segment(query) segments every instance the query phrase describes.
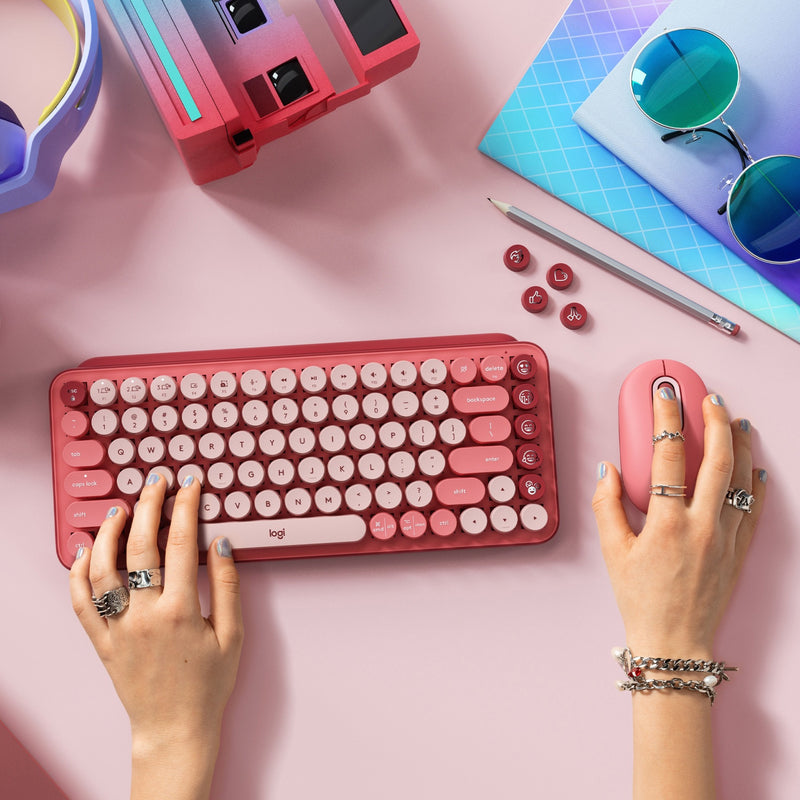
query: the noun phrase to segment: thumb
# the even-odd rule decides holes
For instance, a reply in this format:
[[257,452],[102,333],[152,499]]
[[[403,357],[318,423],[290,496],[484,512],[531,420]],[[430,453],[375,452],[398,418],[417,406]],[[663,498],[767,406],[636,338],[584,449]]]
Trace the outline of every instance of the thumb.
[[211,617],[217,638],[222,649],[235,648],[240,649],[243,637],[243,626],[239,575],[233,559],[230,542],[225,537],[219,537],[212,542],[208,552],[207,567],[209,580]]
[[598,528],[601,548],[607,561],[612,552],[630,541],[635,535],[629,524],[622,502],[622,486],[619,474],[616,468],[608,462],[601,462],[598,466],[598,480],[592,502],[592,506]]

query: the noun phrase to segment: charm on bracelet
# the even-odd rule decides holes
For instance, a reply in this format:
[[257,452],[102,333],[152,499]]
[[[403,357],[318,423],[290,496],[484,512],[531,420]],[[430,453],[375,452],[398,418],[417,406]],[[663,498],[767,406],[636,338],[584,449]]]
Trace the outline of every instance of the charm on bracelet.
[[[716,662],[693,659],[668,659],[657,657],[634,657],[629,648],[617,648],[612,649],[612,654],[628,677],[628,681],[618,681],[617,686],[620,691],[645,692],[656,690],[686,690],[705,694],[713,705],[718,685],[728,679],[727,671],[738,671],[737,667],[729,667],[723,662]],[[706,673],[702,680],[687,680],[677,676],[667,679],[648,679],[644,674],[646,670],[655,670],[676,673]]]

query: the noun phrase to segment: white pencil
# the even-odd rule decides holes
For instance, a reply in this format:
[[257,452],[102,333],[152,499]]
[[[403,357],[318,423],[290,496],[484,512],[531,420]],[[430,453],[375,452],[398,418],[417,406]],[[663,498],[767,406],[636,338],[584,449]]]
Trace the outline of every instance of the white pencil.
[[510,219],[542,236],[546,239],[560,245],[589,260],[602,268],[699,319],[708,323],[728,335],[736,335],[740,330],[740,326],[733,322],[670,289],[563,232],[507,203],[488,198],[500,211]]

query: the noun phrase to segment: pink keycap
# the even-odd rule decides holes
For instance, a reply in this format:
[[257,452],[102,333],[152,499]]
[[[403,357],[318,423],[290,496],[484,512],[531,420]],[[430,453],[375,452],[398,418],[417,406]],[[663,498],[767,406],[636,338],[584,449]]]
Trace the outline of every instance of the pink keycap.
[[89,430],[89,420],[85,413],[72,410],[66,413],[61,419],[61,426],[64,433],[68,436],[77,438],[84,435]]
[[459,475],[483,474],[504,472],[510,468],[514,461],[513,453],[506,446],[498,445],[496,446],[482,446],[458,448],[451,451],[448,459],[451,469]]
[[506,361],[502,356],[496,355],[491,355],[482,359],[480,365],[480,371],[484,380],[490,383],[496,383],[502,380],[506,375],[508,368]]
[[116,498],[106,498],[91,500],[82,500],[74,502],[65,509],[65,520],[69,526],[80,529],[91,529],[98,528],[106,517],[110,508],[117,506],[123,508],[130,516],[130,504]]
[[508,438],[511,432],[511,423],[506,417],[498,416],[481,416],[473,419],[469,424],[469,432],[474,441],[480,444],[485,444],[502,441]]
[[442,504],[449,506],[466,505],[481,502],[485,494],[485,485],[480,479],[469,477],[443,479],[437,484],[435,490],[437,498]]
[[384,540],[390,539],[396,532],[397,528],[397,524],[394,518],[389,514],[385,512],[380,512],[372,517],[369,524],[369,528],[372,535],[379,539]]
[[459,357],[452,362],[450,366],[450,372],[453,379],[458,384],[463,385],[471,383],[475,378],[477,374],[477,367],[474,359],[463,357]]
[[502,386],[471,386],[467,387],[461,387],[453,393],[453,405],[460,413],[475,414],[482,414],[502,411],[507,407],[509,400],[508,392]]
[[419,511],[409,511],[401,516],[399,526],[402,534],[410,538],[417,538],[423,535],[427,528],[427,523],[425,517]]
[[67,554],[68,566],[71,566],[74,561],[80,547],[92,547],[93,543],[93,538],[89,533],[81,531],[72,533],[67,541]]
[[457,517],[448,509],[438,509],[431,515],[430,522],[431,532],[439,536],[448,536],[454,533],[457,529]]
[[63,449],[62,454],[63,461],[70,466],[77,468],[95,467],[102,462],[104,455],[104,449],[100,442],[93,440],[77,440],[66,444]]
[[64,489],[71,496],[77,498],[87,498],[104,497],[110,492],[114,484],[114,480],[111,474],[104,470],[88,470],[84,471],[73,471],[64,478]]

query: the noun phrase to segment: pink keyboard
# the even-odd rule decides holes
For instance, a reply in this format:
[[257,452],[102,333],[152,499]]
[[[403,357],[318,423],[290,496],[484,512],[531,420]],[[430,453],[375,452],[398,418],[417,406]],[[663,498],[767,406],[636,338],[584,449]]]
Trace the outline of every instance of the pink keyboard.
[[57,555],[69,567],[79,546],[91,542],[110,505],[132,508],[150,471],[159,471],[169,484],[159,545],[164,546],[174,491],[190,473],[202,481],[199,534],[201,553],[218,534],[229,537],[238,561],[539,543],[556,533],[558,516],[548,362],[539,346],[496,334],[488,335],[133,356],[93,359],[54,378],[50,398]]

